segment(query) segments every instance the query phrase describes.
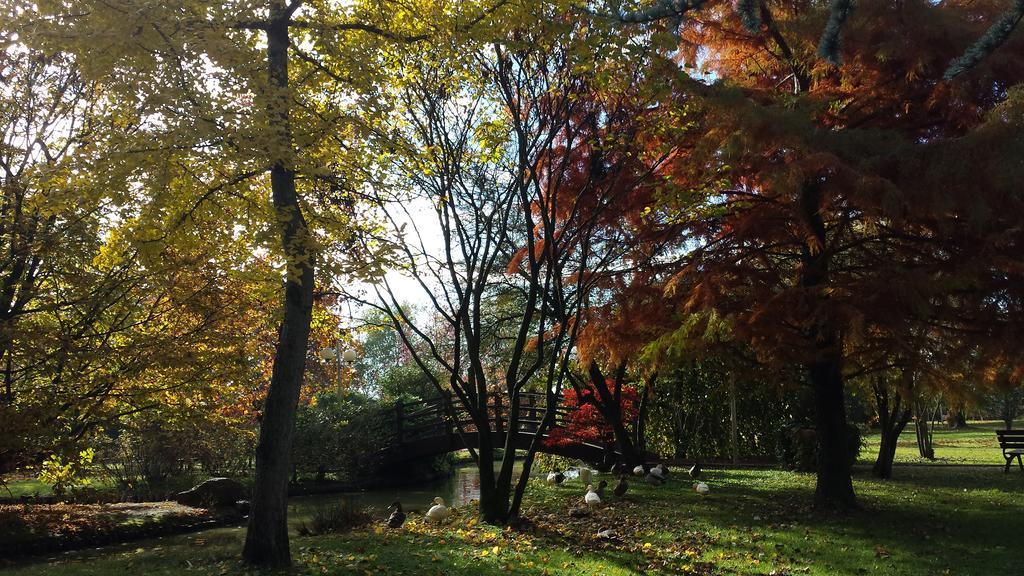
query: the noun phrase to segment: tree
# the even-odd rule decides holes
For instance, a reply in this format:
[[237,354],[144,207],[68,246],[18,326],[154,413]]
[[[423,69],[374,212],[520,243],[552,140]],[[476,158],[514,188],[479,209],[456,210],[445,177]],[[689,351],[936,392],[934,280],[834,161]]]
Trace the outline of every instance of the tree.
[[[666,79],[676,95],[676,109],[701,110],[679,153],[662,173],[668,183],[646,225],[653,231],[682,227],[674,242],[679,257],[655,262],[647,272],[674,304],[676,342],[697,342],[699,334],[722,335],[751,347],[761,361],[778,366],[801,364],[814,393],[820,451],[816,500],[821,506],[855,506],[847,452],[844,381],[851,369],[869,364],[876,334],[908,334],[913,328],[941,330],[956,341],[965,326],[989,332],[977,319],[998,288],[987,286],[1004,255],[978,258],[985,233],[978,224],[992,215],[991,229],[1006,230],[1001,210],[1013,211],[1008,175],[1020,169],[1012,157],[1019,144],[1011,134],[1019,121],[1017,92],[1004,89],[1021,81],[1016,36],[953,84],[941,81],[946,65],[962,48],[946,40],[977,35],[993,6],[938,7],[928,4],[861,3],[843,28],[842,66],[826,66],[815,56],[824,9],[761,3],[756,6],[760,28],[752,33],[730,8],[694,5],[679,29],[680,61],[700,63],[700,71]],[[647,299],[654,309],[643,315],[667,318],[665,300]],[[667,30],[648,24],[644,29],[656,39]],[[902,22],[926,22],[929,26],[902,26]],[[939,181],[933,167],[942,165]]]
[[[353,208],[361,177],[353,168],[366,149],[349,147],[367,125],[354,120],[380,70],[379,47],[425,37],[418,16],[405,19],[370,2],[347,6],[271,0],[267,2],[83,2],[70,14],[61,2],[18,3],[9,9],[23,40],[49,51],[65,51],[78,55],[88,78],[101,79],[112,101],[110,143],[113,150],[95,181],[132,198],[147,197],[134,221],[145,248],[156,252],[177,242],[194,242],[189,232],[201,229],[206,243],[226,247],[243,235],[274,255],[284,281],[280,293],[281,314],[272,373],[263,406],[254,497],[244,557],[250,564],[289,565],[285,501],[294,417],[304,374],[317,270],[326,284],[330,275],[354,274],[376,267],[375,255],[341,250],[358,230]],[[454,15],[424,6],[426,19]],[[362,94],[354,99],[335,99],[342,92]],[[273,243],[264,230],[272,230],[279,240]]]
[[878,455],[872,471],[875,476],[884,479],[891,478],[897,444],[902,433],[912,416],[913,380],[913,373],[904,369],[899,375],[900,380],[895,387],[888,382],[889,374],[878,374],[872,377],[871,388],[878,416],[881,441]]
[[568,421],[564,427],[553,430],[546,441],[551,446],[567,445],[579,440],[608,448],[617,445],[624,463],[632,467],[642,463],[641,449],[635,435],[631,437],[628,431],[629,426],[639,427],[641,396],[635,387],[625,383],[625,365],[621,365],[612,378],[605,378],[595,362],[591,362],[588,375],[590,379],[563,391],[564,406],[572,411]]
[[[101,441],[100,435],[129,427],[145,412],[150,420],[199,423],[228,421],[244,431],[249,412],[225,414],[239,403],[246,404],[246,390],[230,390],[229,383],[251,379],[250,366],[238,361],[252,344],[245,337],[261,325],[259,293],[246,279],[220,275],[210,263],[229,260],[230,249],[217,254],[200,246],[154,254],[130,243],[133,202],[113,189],[93,185],[93,171],[102,168],[111,138],[112,111],[95,82],[84,77],[71,54],[52,54],[19,44],[6,47],[0,59],[3,80],[0,158],[3,196],[0,236],[4,245],[0,354],[4,377],[0,401],[0,413],[9,426],[0,442],[0,460],[9,465],[38,463],[43,457],[77,454]],[[199,413],[188,406],[217,406],[217,413]]]
[[[617,72],[635,73],[618,58],[625,42],[600,27],[583,29],[557,7],[535,6],[526,20],[545,24],[507,31],[497,42],[454,57],[434,54],[408,65],[395,98],[401,104],[393,163],[380,171],[402,175],[381,189],[380,210],[392,224],[392,241],[405,256],[405,266],[428,303],[428,312],[416,318],[401,307],[399,298],[411,298],[385,277],[364,302],[389,316],[404,345],[441,393],[448,392],[474,422],[459,433],[470,437],[481,476],[480,516],[487,522],[504,524],[517,518],[535,452],[552,424],[570,361],[583,305],[620,253],[615,236],[594,223],[617,218],[604,210],[614,196],[632,190],[647,171],[623,167],[658,161],[660,153],[632,155],[634,142],[618,130],[624,118],[643,114],[634,106],[595,105],[584,96],[603,87],[588,78],[593,69],[613,79]],[[519,479],[514,480],[515,438],[532,434]],[[523,407],[522,394],[535,386],[547,398],[540,423],[538,409]],[[499,410],[509,415],[501,424],[505,445],[494,446],[489,415]],[[408,213],[409,205],[423,205],[432,218]],[[427,231],[440,236],[439,247],[426,242]],[[496,448],[505,448],[496,473]],[[634,93],[626,92],[620,100],[632,105]]]
[[1005,429],[1012,429],[1014,421],[1020,414],[1024,396],[1021,379],[1022,373],[1019,366],[1008,357],[1000,354],[986,360],[979,371],[989,391],[990,404],[1003,422]]

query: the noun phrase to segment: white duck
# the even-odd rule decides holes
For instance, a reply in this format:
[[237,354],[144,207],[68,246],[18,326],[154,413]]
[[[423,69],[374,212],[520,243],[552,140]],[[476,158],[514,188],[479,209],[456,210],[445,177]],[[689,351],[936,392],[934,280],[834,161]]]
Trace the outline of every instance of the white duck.
[[585,484],[590,484],[591,480],[591,473],[592,475],[591,469],[584,467],[580,468],[578,472],[580,481]]
[[643,476],[647,473],[642,465],[637,465],[633,470],[633,474],[636,476]]
[[591,484],[587,486],[587,492],[584,498],[584,502],[587,506],[591,507],[596,506],[601,504],[601,499],[595,490],[594,486]]
[[560,485],[565,479],[565,475],[561,472],[555,472],[553,471],[548,473],[547,480],[548,484],[556,485]]
[[694,485],[694,489],[697,493],[701,495],[705,495],[709,493],[710,489],[708,485],[703,482],[699,482]]
[[443,499],[440,497],[436,497],[433,501],[433,506],[428,510],[424,516],[426,520],[432,522],[440,524],[443,521],[449,516],[450,511],[445,504]]
[[659,486],[664,485],[666,481],[664,477],[657,475],[653,470],[646,475],[645,479],[647,483],[653,486]]

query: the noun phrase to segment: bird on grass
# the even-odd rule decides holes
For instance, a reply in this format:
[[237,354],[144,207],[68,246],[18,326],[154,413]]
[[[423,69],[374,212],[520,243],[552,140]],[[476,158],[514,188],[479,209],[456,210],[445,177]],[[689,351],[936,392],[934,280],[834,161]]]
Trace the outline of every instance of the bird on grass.
[[665,474],[662,468],[661,469],[659,464],[658,466],[652,467],[647,475],[654,476],[663,481],[667,479]]
[[450,511],[445,504],[443,499],[440,497],[436,497],[433,501],[433,506],[428,510],[424,516],[427,521],[440,524],[443,521],[449,516]]
[[585,508],[577,506],[572,508],[569,512],[569,516],[573,518],[582,518],[590,515],[590,511]]
[[591,484],[587,486],[587,492],[584,498],[584,502],[588,507],[592,507],[597,506],[601,504],[601,499],[595,490],[594,486]]
[[558,471],[560,472],[549,472],[547,479],[547,484],[560,485],[564,482],[565,478],[565,473]]
[[578,476],[582,484],[590,484],[591,480],[591,470],[586,467],[582,467],[584,468],[579,468],[578,472]]
[[653,486],[660,486],[664,484],[666,480],[661,476],[652,471],[647,474],[644,480],[649,484]]
[[694,484],[694,490],[699,494],[703,496],[704,495],[708,494],[710,490],[709,486],[706,483],[701,482]]
[[396,501],[389,506],[389,510],[393,510],[387,520],[387,525],[391,528],[400,528],[406,519],[406,515],[403,510],[400,502]]
[[660,476],[666,479],[670,472],[668,467],[664,463],[660,463],[651,470],[656,473]]
[[624,496],[628,489],[629,485],[626,479],[626,475],[624,474],[620,476],[619,481],[613,490],[613,494],[617,497],[621,497]]
[[633,468],[633,474],[636,476],[643,476],[647,473],[643,465],[637,465],[637,466]]
[[700,477],[702,470],[699,460],[697,460],[694,464],[689,470],[688,472],[691,479],[696,479]]
[[601,500],[605,500],[605,490],[608,484],[606,480],[601,480],[597,488],[596,492],[598,496]]

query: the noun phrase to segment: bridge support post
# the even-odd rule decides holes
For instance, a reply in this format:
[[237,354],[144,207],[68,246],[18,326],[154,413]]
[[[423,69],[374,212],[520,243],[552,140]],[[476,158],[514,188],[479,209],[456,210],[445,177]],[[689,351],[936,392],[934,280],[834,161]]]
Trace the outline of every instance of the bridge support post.
[[503,408],[502,401],[502,394],[495,394],[492,396],[494,399],[494,413],[495,431],[500,435],[503,431],[504,427],[502,417]]
[[403,443],[404,410],[404,404],[400,402],[395,407],[395,430],[394,434],[395,438],[395,443],[399,445]]
[[443,419],[445,432],[450,441],[454,435],[454,423],[453,421],[456,416],[452,406],[451,391],[445,391],[442,395],[442,399],[441,414]]

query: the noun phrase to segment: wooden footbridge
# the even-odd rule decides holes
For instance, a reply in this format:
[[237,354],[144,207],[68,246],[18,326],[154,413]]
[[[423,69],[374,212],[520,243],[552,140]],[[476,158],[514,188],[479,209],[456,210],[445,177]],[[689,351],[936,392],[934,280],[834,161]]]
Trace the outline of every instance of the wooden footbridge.
[[[375,432],[383,435],[385,446],[380,455],[384,464],[393,464],[428,457],[479,446],[478,426],[462,403],[448,394],[420,402],[402,403],[382,411]],[[521,393],[518,410],[518,430],[513,432],[512,445],[518,449],[528,449],[546,413],[546,396],[540,393]],[[580,441],[557,443],[541,442],[538,451],[577,459],[596,464],[611,455],[605,447]],[[509,405],[507,396],[492,395],[487,407],[488,429],[494,447],[503,449],[509,434]],[[553,426],[547,431],[565,427],[575,407],[556,406]]]

